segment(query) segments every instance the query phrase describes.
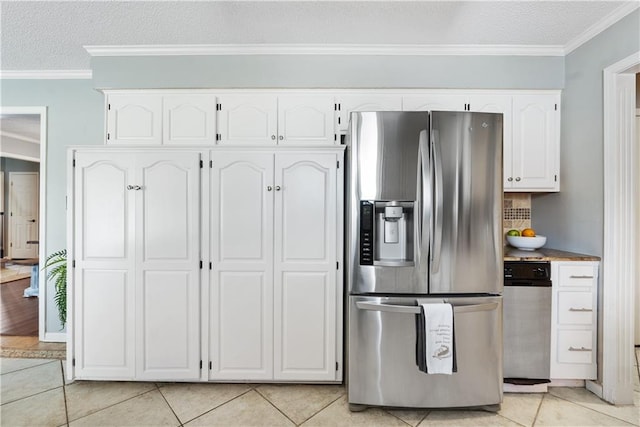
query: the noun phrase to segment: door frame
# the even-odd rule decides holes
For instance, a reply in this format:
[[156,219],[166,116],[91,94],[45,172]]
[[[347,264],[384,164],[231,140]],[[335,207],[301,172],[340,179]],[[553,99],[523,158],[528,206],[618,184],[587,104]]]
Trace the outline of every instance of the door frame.
[[635,133],[635,73],[640,72],[640,50],[604,69],[603,81],[604,85],[603,119],[604,131],[604,239],[602,265],[602,339],[600,343],[602,354],[602,366],[601,383],[587,382],[587,388],[609,402],[616,404],[633,404],[634,346],[634,328],[633,324],[635,281],[637,269],[636,239],[640,231],[640,202],[632,183],[638,181],[640,168]]
[[[46,258],[46,201],[47,187],[46,183],[47,163],[47,106],[0,106],[0,114],[31,114],[40,116],[40,156],[39,185],[39,240],[38,257],[42,264]],[[47,307],[47,297],[46,274],[39,274],[39,326],[39,341],[51,341],[55,342],[66,341],[66,333],[47,333],[46,329]]]

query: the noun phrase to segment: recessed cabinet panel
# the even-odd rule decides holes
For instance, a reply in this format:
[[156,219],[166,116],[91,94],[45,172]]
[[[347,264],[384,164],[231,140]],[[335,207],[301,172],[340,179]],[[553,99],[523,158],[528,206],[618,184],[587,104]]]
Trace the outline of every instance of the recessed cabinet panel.
[[403,96],[403,111],[463,111],[467,100],[467,95],[445,94],[424,94],[422,95],[413,95]]
[[76,277],[74,306],[86,308],[76,311],[74,334],[76,344],[76,364],[75,371],[77,378],[99,378],[132,379],[134,375],[133,321],[133,305],[134,301],[133,284],[127,271],[117,270],[85,269]]
[[191,276],[195,273],[189,271],[145,271],[139,286],[139,298],[141,305],[137,311],[140,328],[140,338],[137,342],[138,348],[138,378],[195,379],[199,378],[199,327],[200,313],[198,309],[199,303],[199,281]]
[[559,363],[593,364],[594,351],[592,333],[588,330],[567,330],[558,331],[558,352],[557,359]]
[[299,96],[278,96],[278,122],[279,144],[335,144],[334,123],[334,101],[333,96],[303,95]]
[[192,240],[197,237],[193,233],[199,219],[198,206],[189,201],[198,195],[191,192],[198,190],[197,174],[199,170],[199,165],[196,157],[193,161],[184,163],[178,159],[149,162],[142,169],[142,189],[138,190],[143,198],[142,214],[145,227],[139,229],[144,235],[144,260],[188,260],[191,255],[188,250],[193,247]]
[[273,194],[268,192],[267,187],[272,184],[271,179],[273,164],[271,156],[264,156],[256,155],[246,160],[234,158],[228,162],[224,155],[216,158],[216,165],[213,172],[219,188],[219,199],[215,204],[219,221],[214,224],[219,237],[215,243],[219,251],[218,261],[254,262],[264,260],[267,249],[266,232],[268,225],[265,221],[271,216],[266,213],[267,206],[272,204],[266,199]]
[[558,291],[558,325],[573,325],[577,324],[592,325],[593,321],[594,308],[593,307],[593,296],[591,292]]
[[221,139],[219,144],[275,144],[277,140],[277,97],[273,95],[225,95],[220,97],[221,109],[219,113],[219,122]]
[[84,226],[81,231],[82,241],[82,255],[85,260],[98,259],[124,259],[127,255],[127,213],[129,206],[129,195],[126,188],[129,177],[129,165],[122,165],[109,161],[99,161],[92,163],[90,159],[82,158],[77,159],[78,167],[83,169],[82,192],[82,216],[84,220]]
[[212,313],[214,330],[211,351],[214,356],[212,378],[227,379],[267,379],[272,377],[272,311],[273,297],[271,285],[272,281],[261,272],[221,272],[216,280],[217,286],[213,291],[216,304]]
[[[283,262],[292,261],[316,261],[323,262],[327,260],[331,237],[328,231],[334,224],[331,212],[335,211],[334,193],[335,189],[335,161],[318,162],[319,157],[314,157],[313,161],[305,160],[305,156],[299,155],[282,155],[277,157],[276,166],[279,175],[276,180],[282,188],[280,194],[281,200],[278,204],[278,227],[281,232],[281,252],[279,252]],[[336,159],[332,154],[327,158]]]
[[333,379],[335,375],[335,292],[334,281],[329,279],[327,272],[284,272],[276,284],[276,313],[275,342],[278,343],[275,350],[276,368],[275,379],[293,379],[301,377],[320,380]]
[[163,110],[164,114],[163,118],[164,122],[163,127],[163,142],[166,144],[195,144],[206,143],[215,144],[216,124],[216,97],[211,95],[186,94],[188,95],[168,95],[163,97]]
[[107,124],[108,138],[107,142],[111,144],[160,144],[162,137],[162,95],[142,94],[129,95],[113,94],[108,97]]

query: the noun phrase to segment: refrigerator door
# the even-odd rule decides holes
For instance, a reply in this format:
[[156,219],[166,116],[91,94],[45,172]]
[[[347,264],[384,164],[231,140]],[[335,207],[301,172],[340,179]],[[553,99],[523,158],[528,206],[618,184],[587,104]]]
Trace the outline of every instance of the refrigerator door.
[[[425,112],[355,112],[351,114],[348,141],[349,171],[348,175],[347,254],[348,288],[350,293],[427,293],[428,235],[430,228],[422,223],[429,223],[430,186],[428,182],[429,128],[429,114]],[[368,266],[364,260],[368,258],[362,243],[364,233],[372,232],[370,244],[374,246],[386,228],[363,230],[363,205],[365,201],[375,208],[382,204],[411,206],[411,235],[402,240],[412,246],[405,251],[412,254],[408,262],[388,262],[383,256],[370,258]]]
[[430,294],[501,293],[503,285],[503,270],[502,211],[503,207],[502,168],[502,114],[489,113],[454,112],[431,112],[431,163],[433,194],[433,214],[431,220],[431,245],[430,249],[429,290]]
[[[420,371],[416,364],[416,345],[415,318],[420,309],[416,305],[416,298],[404,297],[380,297],[350,296],[349,300],[348,361],[348,400],[350,405],[366,405],[425,408],[484,406],[501,404],[502,398],[502,297],[453,297],[444,299],[454,306],[454,328],[457,371],[451,375],[429,374]],[[427,302],[429,298],[418,298],[418,302]]]

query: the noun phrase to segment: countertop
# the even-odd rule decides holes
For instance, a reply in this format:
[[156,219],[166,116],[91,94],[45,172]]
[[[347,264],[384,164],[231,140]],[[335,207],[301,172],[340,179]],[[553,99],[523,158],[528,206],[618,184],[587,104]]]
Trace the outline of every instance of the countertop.
[[533,251],[520,250],[516,248],[507,245],[504,248],[504,261],[600,261],[600,257],[596,256],[576,253],[554,249],[544,247]]

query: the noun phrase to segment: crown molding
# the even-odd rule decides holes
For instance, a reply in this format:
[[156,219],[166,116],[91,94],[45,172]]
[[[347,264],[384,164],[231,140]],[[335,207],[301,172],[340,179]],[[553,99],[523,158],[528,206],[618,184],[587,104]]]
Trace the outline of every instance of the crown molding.
[[621,6],[604,17],[575,38],[566,44],[564,48],[564,54],[567,55],[614,24],[640,7],[640,2],[634,0],[633,2],[629,2]]
[[451,56],[564,56],[564,46],[523,45],[424,45],[402,44],[259,44],[217,44],[215,45],[160,45],[84,46],[85,50],[93,57],[102,56],[179,56],[210,55],[368,55]]
[[0,70],[0,79],[92,79],[92,70]]

